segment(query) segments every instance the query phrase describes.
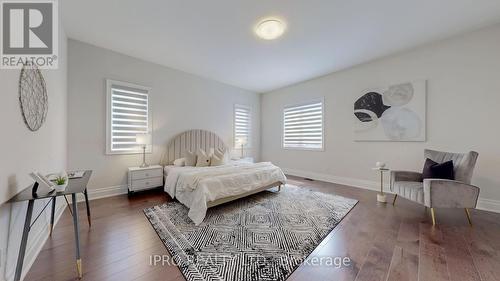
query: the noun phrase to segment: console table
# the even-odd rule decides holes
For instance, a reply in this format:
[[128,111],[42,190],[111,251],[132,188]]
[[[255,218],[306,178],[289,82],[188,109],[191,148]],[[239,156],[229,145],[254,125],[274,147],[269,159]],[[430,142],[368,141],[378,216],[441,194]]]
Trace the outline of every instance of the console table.
[[[72,199],[72,210],[70,209],[73,219],[76,249],[76,265],[79,278],[82,278],[82,270],[80,254],[79,235],[78,212],[76,194],[81,193],[84,195],[87,209],[87,214],[89,226],[91,226],[90,211],[87,190],[87,185],[92,173],[92,170],[86,170],[82,178],[69,179],[68,184],[65,191],[59,192],[55,191],[51,192],[40,187],[35,195],[32,194],[32,186],[26,188],[8,201],[10,203],[28,201],[28,204],[23,232],[21,242],[16,268],[14,281],[20,281],[29,232],[32,226],[44,211],[49,204],[52,203],[50,229],[50,233],[52,233],[56,203],[56,198],[63,195],[66,200],[66,195],[71,195]],[[46,199],[51,198],[44,207],[41,212],[37,214],[35,219],[32,223],[33,208],[35,200]]]

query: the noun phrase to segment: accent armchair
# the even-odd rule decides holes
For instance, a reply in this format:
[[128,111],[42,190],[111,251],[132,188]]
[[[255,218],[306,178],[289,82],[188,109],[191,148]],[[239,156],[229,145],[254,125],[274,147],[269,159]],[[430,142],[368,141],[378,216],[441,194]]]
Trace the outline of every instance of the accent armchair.
[[406,171],[391,171],[390,188],[395,194],[393,201],[394,206],[398,196],[402,197],[421,204],[431,209],[432,221],[433,225],[436,225],[435,208],[464,208],[469,224],[472,224],[469,209],[477,207],[476,206],[480,188],[470,184],[474,168],[478,157],[478,153],[473,151],[466,153],[452,153],[425,149],[424,156],[438,163],[441,163],[452,160],[454,167],[455,180],[435,179],[422,179],[422,173]]

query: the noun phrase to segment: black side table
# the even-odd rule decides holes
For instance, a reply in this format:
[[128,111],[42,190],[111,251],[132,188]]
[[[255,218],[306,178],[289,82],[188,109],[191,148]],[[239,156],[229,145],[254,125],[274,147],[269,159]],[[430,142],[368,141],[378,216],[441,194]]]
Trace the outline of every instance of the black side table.
[[[29,232],[32,226],[51,202],[52,204],[50,230],[50,234],[52,232],[56,202],[56,197],[63,196],[66,200],[66,195],[71,195],[73,204],[72,205],[72,210],[70,209],[73,219],[76,248],[76,265],[79,278],[82,278],[82,268],[80,254],[78,212],[76,194],[83,193],[85,197],[89,227],[91,226],[90,211],[87,190],[87,185],[92,173],[92,170],[86,170],[82,178],[69,179],[67,188],[62,192],[54,192],[49,193],[48,190],[39,189],[35,197],[32,193],[32,186],[26,188],[8,201],[10,203],[28,201],[28,205],[18,258],[16,268],[14,281],[20,281],[28,238]],[[34,201],[36,200],[49,198],[51,199],[44,207],[40,213],[36,216],[35,220],[31,222],[33,211]]]

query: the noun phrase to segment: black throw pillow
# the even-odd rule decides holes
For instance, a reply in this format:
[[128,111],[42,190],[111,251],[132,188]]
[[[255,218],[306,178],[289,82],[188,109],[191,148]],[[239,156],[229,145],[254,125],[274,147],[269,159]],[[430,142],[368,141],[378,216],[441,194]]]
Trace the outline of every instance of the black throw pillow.
[[454,172],[453,161],[451,160],[446,162],[440,163],[438,163],[432,160],[427,158],[425,162],[422,174],[422,178],[424,179],[428,178],[439,179],[444,179],[453,180],[455,179]]

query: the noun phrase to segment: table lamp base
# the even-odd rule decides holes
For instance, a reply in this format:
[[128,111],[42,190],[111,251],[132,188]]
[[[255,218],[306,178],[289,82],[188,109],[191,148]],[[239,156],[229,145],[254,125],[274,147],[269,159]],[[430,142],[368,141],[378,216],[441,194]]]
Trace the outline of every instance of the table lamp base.
[[387,198],[385,194],[378,193],[377,196],[377,201],[381,203],[387,203]]

